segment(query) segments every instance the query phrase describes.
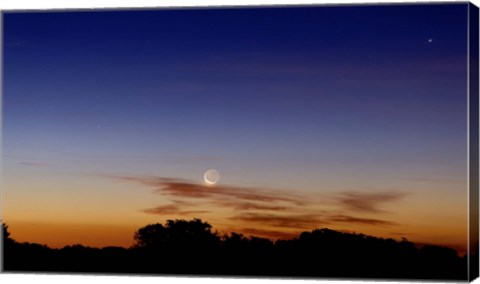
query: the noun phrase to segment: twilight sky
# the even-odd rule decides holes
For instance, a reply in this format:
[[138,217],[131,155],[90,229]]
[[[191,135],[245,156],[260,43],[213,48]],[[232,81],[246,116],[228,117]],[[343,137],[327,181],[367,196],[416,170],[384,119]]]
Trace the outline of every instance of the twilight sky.
[[[202,218],[220,231],[235,231],[275,238],[288,237],[298,232],[323,227],[396,238],[405,237],[412,241],[440,243],[464,250],[467,230],[467,89],[467,3],[462,4],[272,8],[78,12],[4,13],[3,166],[4,173],[2,214],[16,240],[44,243],[54,247],[77,243],[95,246],[115,245],[130,246],[134,230],[148,224],[174,218]],[[216,186],[205,186],[201,175],[210,168],[217,169],[222,177]]]

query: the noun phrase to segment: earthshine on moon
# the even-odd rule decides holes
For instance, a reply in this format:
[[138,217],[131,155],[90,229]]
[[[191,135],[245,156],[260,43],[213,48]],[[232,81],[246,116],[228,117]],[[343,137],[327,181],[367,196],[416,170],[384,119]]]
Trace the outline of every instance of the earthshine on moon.
[[217,170],[213,169],[208,169],[204,174],[204,180],[207,184],[212,185],[216,184],[219,181],[220,177],[219,173]]

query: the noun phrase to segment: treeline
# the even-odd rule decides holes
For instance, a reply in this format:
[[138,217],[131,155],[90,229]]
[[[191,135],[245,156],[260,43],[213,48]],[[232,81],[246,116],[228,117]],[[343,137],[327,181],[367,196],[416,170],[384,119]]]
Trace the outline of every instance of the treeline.
[[272,241],[266,238],[248,237],[234,232],[222,236],[212,230],[211,225],[198,219],[192,220],[170,220],[164,224],[152,224],[139,229],[134,236],[134,245],[130,248],[113,247],[93,248],[80,245],[67,246],[61,249],[53,249],[44,245],[28,243],[19,243],[9,237],[8,226],[3,226],[4,271],[15,272],[56,272],[114,274],[172,274],[195,275],[233,275],[244,276],[348,278],[383,279],[432,279],[467,280],[467,258],[458,256],[454,249],[430,245],[419,248],[413,243],[406,240],[398,241],[357,234],[339,232],[328,229],[320,229],[302,233],[294,239]]

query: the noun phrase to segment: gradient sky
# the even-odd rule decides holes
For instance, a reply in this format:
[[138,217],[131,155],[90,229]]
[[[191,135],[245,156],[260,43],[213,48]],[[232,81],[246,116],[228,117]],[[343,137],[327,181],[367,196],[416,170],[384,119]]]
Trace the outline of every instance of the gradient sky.
[[[77,243],[95,246],[116,245],[129,246],[133,240],[133,231],[147,224],[174,218],[200,217],[222,232],[231,230],[270,237],[287,237],[301,231],[324,227],[396,238],[405,237],[415,242],[447,244],[463,251],[466,245],[467,219],[467,3],[460,4],[273,8],[78,12],[4,13],[3,48],[3,216],[16,240],[44,243],[54,247]],[[202,175],[209,167],[220,171],[221,179],[213,188],[203,184]]]

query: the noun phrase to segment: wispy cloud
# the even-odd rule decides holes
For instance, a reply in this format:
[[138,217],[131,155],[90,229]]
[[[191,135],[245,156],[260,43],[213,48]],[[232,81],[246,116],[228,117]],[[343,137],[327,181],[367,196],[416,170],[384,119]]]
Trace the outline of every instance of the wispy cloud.
[[313,214],[291,215],[278,215],[258,213],[245,213],[237,216],[230,217],[231,220],[242,221],[246,222],[259,224],[273,227],[302,229],[315,228],[328,223],[320,219],[318,215]]
[[279,202],[279,201],[291,203],[298,205],[303,205],[306,201],[299,197],[296,197],[287,193],[273,192],[269,192],[265,190],[239,187],[225,186],[215,186],[215,187],[190,183],[176,180],[164,180],[160,179],[156,181],[158,187],[157,192],[173,196],[177,196],[197,198],[207,198],[226,197],[235,199],[262,202]]
[[18,162],[18,164],[26,166],[41,167],[50,166],[49,164],[40,162]]
[[444,184],[456,184],[464,182],[466,182],[462,179],[451,178],[439,177],[430,178],[426,177],[419,177],[415,178],[410,178],[406,180],[408,181],[425,183]]
[[267,211],[282,211],[290,209],[290,207],[286,206],[270,205],[262,203],[261,204],[257,203],[249,202],[236,202],[226,201],[224,202],[218,201],[217,204],[227,207],[229,207],[237,211],[248,211],[252,210]]
[[248,236],[251,236],[264,237],[275,240],[280,239],[292,239],[298,236],[300,232],[291,232],[293,233],[283,231],[271,230],[260,229],[254,228],[245,228],[238,231]]
[[404,236],[416,235],[414,233],[398,232],[392,232],[389,234],[393,235]]
[[[331,227],[342,224],[361,224],[371,226],[394,226],[399,224],[381,218],[363,217],[362,214],[382,214],[381,206],[385,203],[397,201],[404,197],[405,193],[391,191],[381,192],[349,191],[334,196],[333,204],[329,198],[324,199],[325,204],[329,206],[331,210],[325,210],[320,204],[318,196],[298,193],[294,194],[288,191],[263,188],[217,185],[213,186],[194,183],[186,180],[163,177],[107,176],[121,181],[140,184],[152,188],[154,193],[159,194],[172,203],[142,210],[146,214],[190,216],[195,217],[199,215],[213,212],[219,209],[223,212],[223,218],[237,227],[234,231],[276,239],[293,237],[298,232],[327,226]],[[346,213],[350,211],[357,211],[356,216]]]
[[[143,164],[141,165],[162,163],[171,164],[188,164],[194,162],[215,162],[223,160],[219,157],[198,155],[193,154],[189,155],[137,155],[133,154],[113,155],[105,154],[101,155],[97,155],[74,152],[67,152],[57,151],[58,155],[54,157],[36,154],[35,155],[21,154],[5,154],[4,157],[9,160],[20,165],[26,166],[49,167],[56,168],[60,167],[64,168],[70,165],[90,165],[93,163],[99,165],[111,165],[112,163],[127,164]],[[97,172],[91,175],[98,175]]]
[[349,192],[345,192],[337,196],[336,198],[341,205],[346,209],[354,211],[366,212],[381,213],[386,211],[380,209],[381,205],[385,203],[397,201],[403,198],[407,193],[391,191],[387,192],[357,192],[351,191]]
[[264,226],[284,228],[297,229],[320,228],[318,227],[327,225],[332,226],[341,223],[354,223],[377,226],[388,226],[399,225],[396,223],[391,221],[378,219],[357,217],[345,215],[331,215],[327,213],[323,214],[306,214],[286,215],[282,215],[263,213],[243,213],[230,218],[231,220],[248,222],[249,223],[256,224]]
[[179,206],[174,204],[169,204],[171,205],[158,206],[158,207],[142,210],[144,212],[149,214],[166,215],[189,215],[207,213],[210,211],[202,210],[182,210]]
[[301,196],[296,195],[278,190],[271,190],[256,188],[251,188],[219,185],[215,186],[204,185],[190,182],[184,180],[160,177],[136,177],[120,176],[122,177],[110,176],[120,180],[139,183],[150,186],[155,188],[155,192],[167,196],[171,197],[205,199],[212,201],[225,202],[225,200],[250,201],[269,203],[282,202],[288,203],[299,206],[307,204],[307,199]]
[[336,215],[328,218],[328,220],[333,222],[340,223],[359,223],[369,225],[396,225],[396,223],[394,222],[376,219],[365,218],[361,218],[343,215]]

